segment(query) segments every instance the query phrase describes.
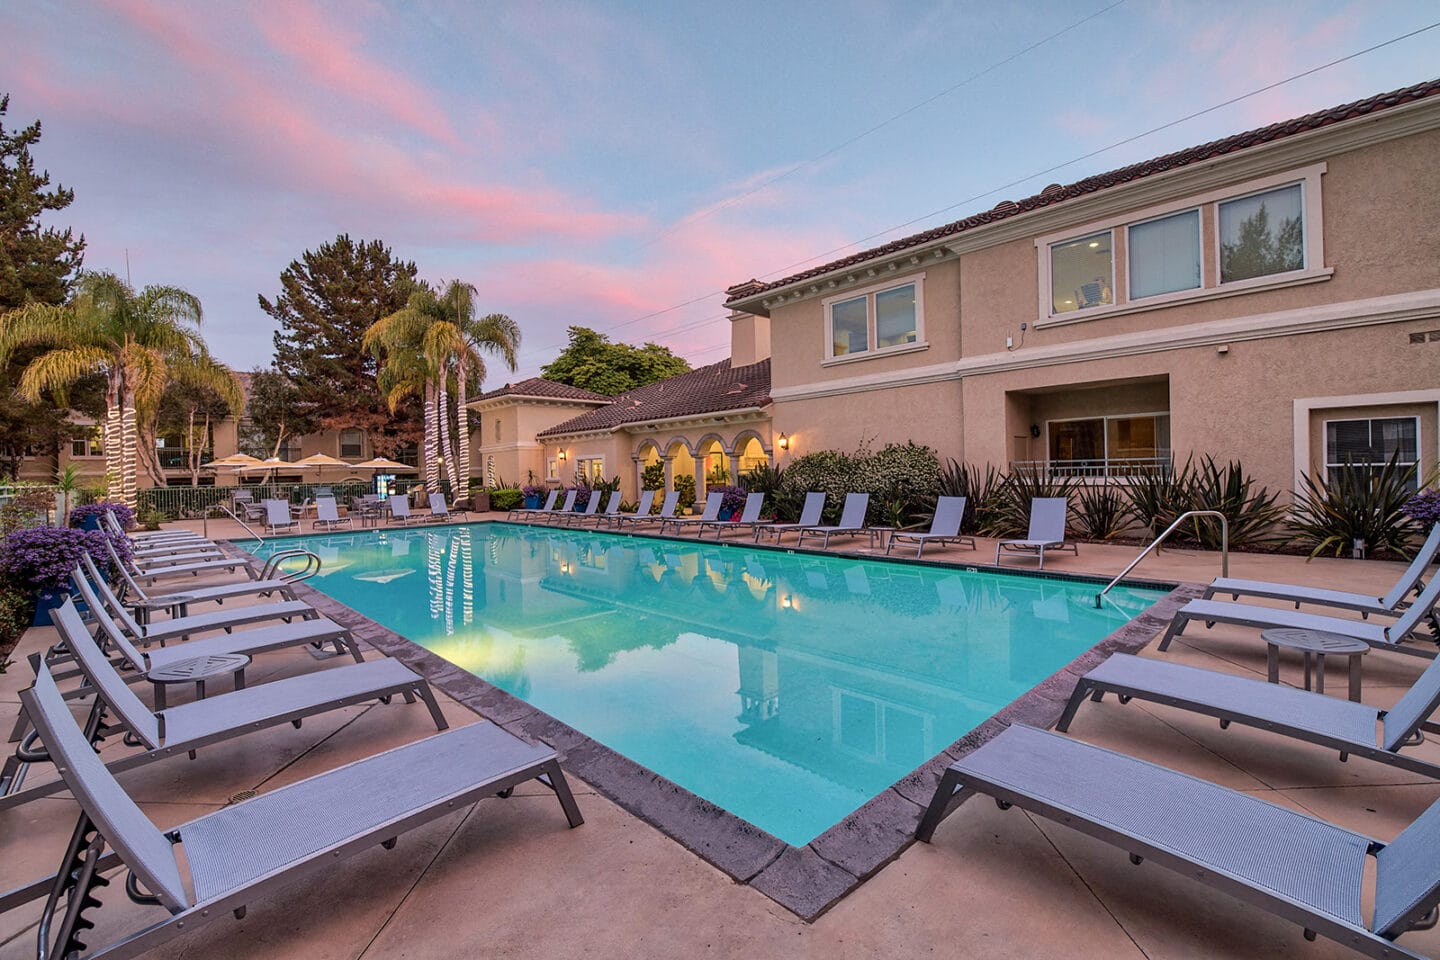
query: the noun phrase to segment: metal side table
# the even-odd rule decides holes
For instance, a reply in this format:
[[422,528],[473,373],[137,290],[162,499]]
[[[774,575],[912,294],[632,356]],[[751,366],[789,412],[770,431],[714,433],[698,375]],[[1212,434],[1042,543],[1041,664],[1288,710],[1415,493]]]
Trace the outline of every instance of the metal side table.
[[1273,628],[1262,631],[1261,637],[1267,644],[1267,666],[1269,683],[1279,683],[1279,649],[1284,648],[1300,651],[1303,655],[1304,667],[1304,689],[1312,690],[1312,659],[1315,673],[1313,691],[1323,694],[1325,681],[1325,659],[1327,655],[1343,655],[1349,657],[1349,700],[1359,702],[1361,698],[1361,659],[1370,649],[1367,643],[1343,635],[1299,628]]
[[153,684],[155,709],[158,713],[167,707],[166,689],[170,685],[180,683],[195,683],[196,699],[203,699],[206,694],[206,679],[228,673],[234,676],[234,689],[240,690],[245,688],[244,671],[252,663],[249,655],[236,653],[201,656],[177,662],[157,670],[150,671],[146,676]]

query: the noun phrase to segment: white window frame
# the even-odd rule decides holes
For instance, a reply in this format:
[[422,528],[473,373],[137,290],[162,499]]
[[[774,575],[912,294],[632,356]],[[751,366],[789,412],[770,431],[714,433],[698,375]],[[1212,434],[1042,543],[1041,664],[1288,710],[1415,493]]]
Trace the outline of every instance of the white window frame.
[[[1323,162],[1261,178],[1257,178],[1173,201],[1132,210],[1125,214],[1085,223],[1035,238],[1037,262],[1037,329],[1165,308],[1178,303],[1214,299],[1328,280],[1335,270],[1325,266],[1322,179],[1328,167]],[[1225,283],[1219,283],[1219,204],[1297,183],[1302,185],[1304,269]],[[1129,289],[1129,226],[1198,207],[1202,224],[1208,224],[1213,236],[1201,263],[1201,287],[1131,300]],[[1112,239],[1112,270],[1114,274],[1114,304],[1057,314],[1053,313],[1050,247],[1108,230],[1123,235],[1126,270],[1114,270],[1114,259],[1120,253]],[[1204,262],[1206,255],[1212,259],[1213,269]]]
[[549,457],[546,461],[546,480],[559,480],[559,461],[557,457]]
[[1102,440],[1102,455],[1099,459],[1103,464],[1103,472],[1093,477],[1085,477],[1085,479],[1127,479],[1123,477],[1111,477],[1108,439],[1110,421],[1124,419],[1171,417],[1171,411],[1167,410],[1141,411],[1126,413],[1106,414],[1091,416],[1064,417],[1047,420],[1044,435],[1044,461],[1048,469],[1054,461],[1050,455],[1051,446],[1050,442],[1052,425],[1086,421],[1101,420],[1104,425]]
[[[1204,217],[1203,209],[1198,206],[1188,206],[1180,209],[1130,222],[1124,225],[1126,262],[1126,299],[1133,304],[1179,293],[1188,293],[1205,289],[1207,284],[1207,272],[1205,268]],[[1134,260],[1131,254],[1131,233],[1134,228],[1192,211],[1196,211],[1195,225],[1197,233],[1196,250],[1200,260],[1198,286],[1177,291],[1170,291],[1138,298],[1130,298],[1130,290],[1132,286]],[[1218,231],[1218,201],[1217,203],[1217,227]]]
[[[359,428],[344,428],[337,432],[337,456],[342,457],[348,456],[363,457],[366,437],[364,430]],[[352,432],[359,434],[359,444],[360,452],[355,454],[345,454],[345,433]]]
[[[860,361],[929,349],[925,335],[924,312],[924,280],[926,275],[924,271],[863,288],[850,290],[823,300],[824,320],[824,342],[822,346],[822,367]],[[877,320],[875,306],[875,295],[910,285],[915,286],[916,338],[914,342],[883,348],[877,347]],[[836,304],[861,298],[865,297],[868,350],[838,355],[833,354],[834,344],[832,307]]]
[[[1415,425],[1416,449],[1416,461],[1396,464],[1400,466],[1424,463],[1423,437],[1419,415],[1402,415],[1396,416],[1375,415],[1371,416],[1336,416],[1322,419],[1320,435],[1324,448],[1321,458],[1321,467],[1327,480],[1331,467],[1344,467],[1344,463],[1331,463],[1328,448],[1328,428],[1331,423],[1365,421],[1373,424],[1373,420],[1412,420]],[[1359,466],[1384,467],[1385,463],[1370,462]],[[1417,474],[1417,480],[1422,479]]]
[[1074,314],[1084,314],[1089,315],[1095,312],[1108,310],[1120,301],[1120,290],[1115,262],[1119,247],[1116,241],[1117,228],[1111,227],[1069,235],[1062,239],[1053,241],[1047,245],[1045,250],[1046,274],[1051,281],[1046,293],[1047,311],[1054,311],[1053,272],[1053,258],[1054,248],[1059,245],[1079,241],[1109,233],[1111,246],[1110,265],[1110,287],[1112,298],[1112,304],[1082,308],[1077,305],[1075,310],[1059,313],[1048,313],[1052,317],[1068,317]]
[[[605,457],[601,455],[575,458],[575,470],[588,481],[603,481],[605,474]],[[600,464],[597,477],[592,465],[597,462]]]
[[[99,424],[79,424],[76,426],[88,426],[88,432],[85,436],[71,439],[70,444],[70,459],[94,459],[103,458],[104,454],[103,445],[103,430]],[[74,450],[76,443],[85,443],[86,453],[76,454]]]

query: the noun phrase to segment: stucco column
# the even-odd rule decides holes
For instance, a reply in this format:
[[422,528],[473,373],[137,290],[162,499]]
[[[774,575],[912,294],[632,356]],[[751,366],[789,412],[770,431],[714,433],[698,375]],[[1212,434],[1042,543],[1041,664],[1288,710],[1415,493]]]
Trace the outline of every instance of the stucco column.
[[733,453],[729,455],[730,485],[738,485],[740,477],[740,472],[739,468],[740,460],[738,454]]
[[673,458],[667,454],[663,459],[665,467],[665,490],[670,490],[673,486],[674,477],[673,472]]

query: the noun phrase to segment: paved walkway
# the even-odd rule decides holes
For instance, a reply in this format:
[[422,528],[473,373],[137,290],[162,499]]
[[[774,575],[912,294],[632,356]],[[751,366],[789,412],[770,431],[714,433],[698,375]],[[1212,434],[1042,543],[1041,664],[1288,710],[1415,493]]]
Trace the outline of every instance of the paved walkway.
[[[771,957],[1355,957],[1327,940],[1307,944],[1298,928],[1148,863],[1134,868],[1123,853],[1059,826],[980,800],[965,805],[940,827],[933,845],[915,844],[813,924],[805,924],[755,890],[735,882],[576,780],[586,825],[569,831],[552,795],[538,785],[521,788],[510,800],[490,799],[402,837],[394,851],[377,849],[350,859],[317,881],[253,902],[246,920],[218,919],[156,951],[154,957],[252,958]],[[1329,752],[1153,706],[1107,702],[1082,709],[1070,735],[1157,761],[1387,840],[1440,796],[1440,785],[1355,758],[1343,764]],[[162,829],[216,808],[238,791],[270,789],[434,730],[422,706],[397,703],[353,708],[255,735],[240,749],[205,750],[196,761],[173,760],[127,775],[125,784]],[[7,887],[54,869],[74,821],[74,803],[62,795],[0,813],[0,886]],[[1381,593],[1399,572],[1398,564],[1236,554],[1231,574]],[[1251,632],[1222,627],[1192,631],[1166,657],[1215,669],[1264,676],[1264,651]],[[1366,657],[1365,699],[1380,706],[1391,705],[1423,665],[1408,658],[1376,653]],[[1215,554],[1167,549],[1138,572],[1157,579],[1205,581],[1218,572]],[[108,942],[159,909],[128,904],[117,883],[106,890],[91,943]],[[28,669],[21,658],[54,640],[47,628],[30,630],[0,683],[0,721],[8,731]],[[1113,575],[1135,554],[1135,548],[1083,545],[1079,557],[1056,557],[1055,571]],[[0,960],[34,955],[35,906],[0,916]],[[308,653],[266,654],[250,671],[252,684],[314,668]],[[1399,944],[1413,951],[1440,957],[1440,930],[1408,934]],[[971,564],[993,558],[993,543],[979,549],[939,551],[935,557]],[[482,721],[467,708],[447,699],[442,706],[453,725]],[[1429,741],[1416,753],[1440,763],[1440,747]]]

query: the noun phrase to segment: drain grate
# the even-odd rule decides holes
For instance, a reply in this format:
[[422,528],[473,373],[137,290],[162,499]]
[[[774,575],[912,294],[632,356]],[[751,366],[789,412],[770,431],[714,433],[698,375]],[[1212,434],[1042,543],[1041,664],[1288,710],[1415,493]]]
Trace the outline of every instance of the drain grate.
[[253,789],[247,789],[234,794],[225,800],[225,806],[233,805],[255,797],[257,795],[257,791]]

